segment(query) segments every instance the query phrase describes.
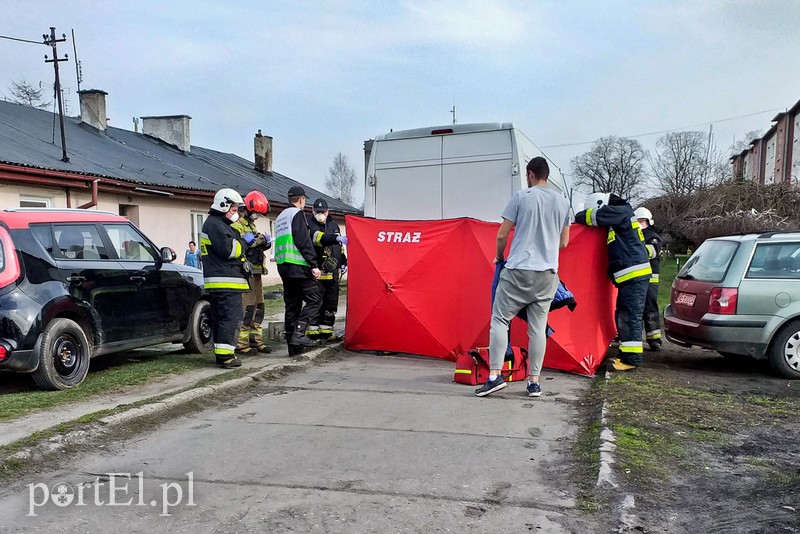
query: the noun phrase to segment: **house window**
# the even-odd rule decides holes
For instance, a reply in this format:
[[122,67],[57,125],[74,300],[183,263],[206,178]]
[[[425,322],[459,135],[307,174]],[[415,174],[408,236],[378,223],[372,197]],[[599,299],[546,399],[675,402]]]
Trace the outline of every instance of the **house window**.
[[23,195],[20,195],[19,205],[23,208],[50,208],[50,198],[44,197],[39,197]]
[[202,212],[191,212],[190,215],[191,240],[199,245],[200,241],[200,234],[207,214]]

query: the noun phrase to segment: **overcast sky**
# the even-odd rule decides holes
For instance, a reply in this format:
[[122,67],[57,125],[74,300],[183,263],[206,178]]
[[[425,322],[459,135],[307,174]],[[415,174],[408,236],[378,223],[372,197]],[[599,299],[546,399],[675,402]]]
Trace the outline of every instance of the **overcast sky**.
[[[71,61],[60,64],[71,115],[79,114],[71,35],[73,29],[83,76],[81,88],[106,90],[110,125],[133,130],[133,116],[190,114],[192,144],[253,158],[253,137],[258,129],[274,138],[274,170],[321,190],[334,156],[342,151],[356,172],[356,204],[363,200],[363,141],[387,131],[450,124],[454,105],[458,122],[513,122],[567,174],[572,158],[588,150],[592,141],[606,135],[631,136],[675,129],[713,130],[718,148],[725,149],[751,129],[767,130],[774,115],[800,100],[800,3],[793,0],[753,1],[517,1],[513,0],[359,1],[114,1],[43,2],[34,0],[0,0],[0,35],[39,41],[52,25],[69,39],[58,51],[69,54]],[[44,63],[45,46],[0,39],[0,96],[8,95],[12,81],[53,84],[53,65]],[[651,151],[658,135],[636,137]]]

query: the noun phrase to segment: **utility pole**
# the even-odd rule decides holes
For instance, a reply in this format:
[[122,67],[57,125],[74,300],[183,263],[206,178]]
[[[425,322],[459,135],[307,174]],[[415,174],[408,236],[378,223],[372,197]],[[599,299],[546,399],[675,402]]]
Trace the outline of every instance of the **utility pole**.
[[453,117],[452,124],[455,125],[456,123],[456,108],[454,104],[451,110],[452,111],[450,111]]
[[66,37],[63,33],[61,39],[56,39],[55,32],[55,27],[50,27],[50,35],[43,34],[44,44],[52,47],[53,53],[53,59],[49,59],[45,54],[45,63],[54,63],[55,79],[55,95],[58,103],[60,127],[62,147],[62,156],[61,161],[66,162],[70,161],[67,155],[66,143],[64,125],[64,118],[61,87],[60,84],[58,63],[64,61],[68,61],[68,57],[65,53],[64,58],[58,58],[57,47],[57,43],[66,41]]

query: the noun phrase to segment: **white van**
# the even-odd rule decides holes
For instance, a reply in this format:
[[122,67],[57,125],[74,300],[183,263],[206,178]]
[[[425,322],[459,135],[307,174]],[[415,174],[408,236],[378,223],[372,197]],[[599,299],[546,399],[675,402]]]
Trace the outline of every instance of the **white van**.
[[[525,166],[532,158],[543,155],[528,137],[510,123],[479,123],[423,128],[393,132],[378,136],[374,140],[365,142],[365,156],[366,170],[364,216],[382,219],[407,220],[429,220],[466,217],[500,223],[502,211],[514,192],[527,187]],[[569,190],[564,178],[550,161],[549,184],[568,198]]]

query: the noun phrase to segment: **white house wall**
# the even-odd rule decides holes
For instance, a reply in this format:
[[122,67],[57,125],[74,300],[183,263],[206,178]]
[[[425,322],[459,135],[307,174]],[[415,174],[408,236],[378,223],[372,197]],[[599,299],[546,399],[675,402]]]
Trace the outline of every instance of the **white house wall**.
[[773,134],[766,143],[765,171],[764,176],[764,185],[774,184],[774,173],[776,158],[776,138]]
[[794,124],[793,132],[792,149],[791,183],[796,183],[800,182],[800,113],[793,118]]

